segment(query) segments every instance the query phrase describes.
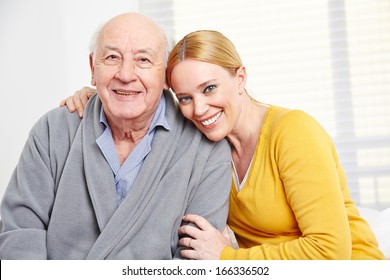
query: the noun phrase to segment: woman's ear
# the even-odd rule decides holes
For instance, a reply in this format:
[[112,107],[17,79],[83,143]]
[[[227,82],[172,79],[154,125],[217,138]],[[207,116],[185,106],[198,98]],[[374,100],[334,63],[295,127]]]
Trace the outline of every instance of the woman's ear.
[[237,69],[236,74],[236,76],[238,80],[238,84],[240,92],[245,90],[247,78],[246,70],[245,66],[241,66]]
[[96,81],[94,77],[94,61],[93,63],[94,58],[94,54],[92,53],[90,53],[89,58],[89,63],[91,71],[91,85],[96,86]]

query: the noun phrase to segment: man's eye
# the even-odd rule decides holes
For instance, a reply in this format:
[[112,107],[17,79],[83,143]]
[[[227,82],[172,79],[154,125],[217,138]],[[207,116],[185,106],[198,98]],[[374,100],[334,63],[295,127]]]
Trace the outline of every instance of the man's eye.
[[144,57],[138,59],[140,60],[138,61],[146,63],[150,62],[150,60],[148,58]]
[[110,60],[114,60],[118,58],[118,56],[114,55],[111,55],[107,56],[107,59]]
[[118,65],[116,64],[120,63],[120,56],[113,54],[111,55],[107,55],[104,60],[104,63],[107,65]]
[[153,66],[153,62],[147,57],[136,57],[135,60],[136,65],[140,68],[151,68]]

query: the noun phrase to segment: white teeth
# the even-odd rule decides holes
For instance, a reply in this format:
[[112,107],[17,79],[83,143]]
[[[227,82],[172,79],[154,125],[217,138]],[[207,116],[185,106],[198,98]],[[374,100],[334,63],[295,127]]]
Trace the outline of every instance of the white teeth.
[[202,121],[201,123],[206,126],[213,124],[222,114],[222,111],[219,112],[219,113],[212,118],[209,119],[205,121]]
[[128,92],[116,91],[117,94],[122,95],[128,96],[131,95],[135,95],[139,93],[137,92]]

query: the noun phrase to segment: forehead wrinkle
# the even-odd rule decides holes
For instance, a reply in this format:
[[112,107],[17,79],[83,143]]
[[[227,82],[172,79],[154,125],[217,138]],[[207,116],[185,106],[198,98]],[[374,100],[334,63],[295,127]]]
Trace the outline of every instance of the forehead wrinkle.
[[[133,54],[144,53],[155,57],[157,56],[157,52],[151,48],[149,47],[145,48],[141,48],[135,49],[129,48],[132,49],[128,52],[131,52]],[[116,51],[121,52],[121,48],[114,45],[108,44],[107,44],[103,46],[103,49],[108,50],[112,50]]]
[[[149,48],[145,48],[147,49],[140,48],[142,49],[138,49],[127,51],[133,55],[140,54],[145,54],[149,55],[154,58],[157,57],[157,54],[153,49]],[[106,51],[114,51],[120,53],[122,53],[122,51],[119,47],[112,45],[106,45],[102,48]],[[127,52],[126,50],[125,52]]]
[[155,57],[157,56],[157,53],[151,48],[144,48],[146,49],[140,48],[142,49],[136,49],[132,51],[133,54],[144,53],[152,56]]
[[109,45],[106,45],[102,48],[105,50],[113,50],[119,52],[120,52],[120,49],[118,47]]

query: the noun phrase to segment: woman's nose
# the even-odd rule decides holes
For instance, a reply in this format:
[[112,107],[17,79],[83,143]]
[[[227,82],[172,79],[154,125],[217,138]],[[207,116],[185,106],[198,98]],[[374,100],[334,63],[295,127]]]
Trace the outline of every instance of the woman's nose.
[[195,116],[200,116],[204,115],[207,111],[209,107],[209,106],[205,101],[203,97],[198,98],[194,99],[194,112]]

